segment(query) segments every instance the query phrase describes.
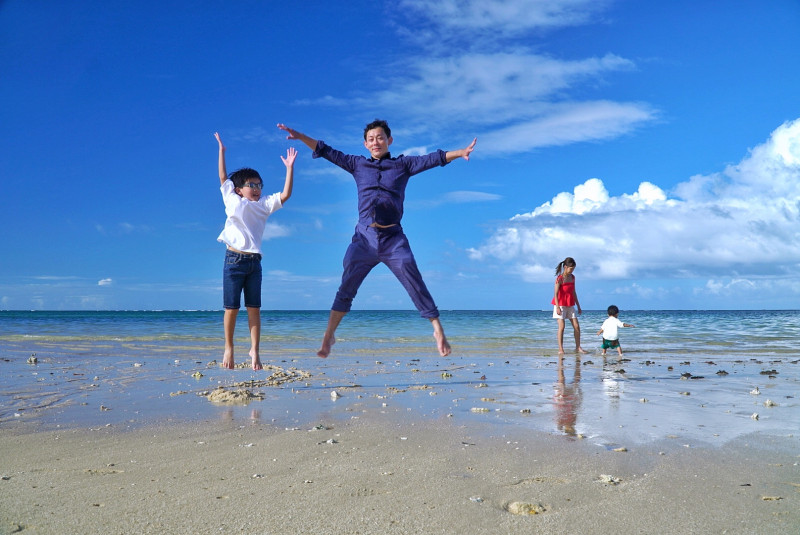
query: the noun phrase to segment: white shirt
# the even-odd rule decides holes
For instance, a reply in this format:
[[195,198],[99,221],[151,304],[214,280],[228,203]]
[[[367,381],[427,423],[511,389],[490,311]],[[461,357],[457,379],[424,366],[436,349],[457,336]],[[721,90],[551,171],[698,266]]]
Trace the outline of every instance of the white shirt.
[[261,243],[267,219],[274,212],[282,207],[281,194],[275,193],[267,197],[262,195],[258,201],[251,201],[240,196],[236,192],[232,181],[228,179],[222,184],[220,188],[225,206],[225,211],[227,216],[224,229],[216,240],[240,251],[261,254]]
[[602,337],[607,340],[618,340],[618,328],[624,328],[624,323],[617,318],[610,315],[602,324]]

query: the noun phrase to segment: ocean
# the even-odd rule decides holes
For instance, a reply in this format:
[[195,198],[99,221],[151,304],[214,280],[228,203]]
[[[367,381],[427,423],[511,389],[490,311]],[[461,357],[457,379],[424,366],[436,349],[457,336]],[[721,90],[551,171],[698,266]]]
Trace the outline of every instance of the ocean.
[[[636,326],[620,330],[623,359],[613,351],[602,357],[598,332],[606,311],[586,311],[580,318],[584,354],[557,355],[556,324],[551,311],[441,311],[441,320],[454,352],[447,358],[437,356],[430,324],[414,311],[352,311],[340,325],[331,356],[325,360],[315,357],[329,311],[262,311],[261,359],[265,366],[304,370],[308,377],[271,386],[255,384],[263,398],[244,405],[211,403],[204,396],[210,389],[268,377],[271,371],[222,370],[222,311],[122,311],[116,312],[0,311],[0,426],[139,425],[153,421],[216,418],[268,418],[280,425],[290,426],[326,418],[349,418],[361,410],[400,410],[427,418],[445,417],[511,423],[575,437],[594,437],[610,444],[677,436],[715,444],[752,431],[791,435],[800,431],[800,348],[800,311],[621,311],[619,319]],[[239,316],[235,339],[237,364],[248,362],[249,341],[244,310]],[[566,325],[565,348],[573,347],[572,326]],[[331,399],[330,391],[337,390],[342,397]]]

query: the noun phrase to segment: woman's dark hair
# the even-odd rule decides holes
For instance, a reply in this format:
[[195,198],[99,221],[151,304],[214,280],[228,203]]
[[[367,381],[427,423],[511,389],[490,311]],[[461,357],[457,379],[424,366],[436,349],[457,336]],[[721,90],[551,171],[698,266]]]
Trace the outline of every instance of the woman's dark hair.
[[571,257],[567,257],[561,262],[560,262],[556,268],[555,274],[558,275],[561,273],[563,267],[573,267],[577,266],[575,260]]

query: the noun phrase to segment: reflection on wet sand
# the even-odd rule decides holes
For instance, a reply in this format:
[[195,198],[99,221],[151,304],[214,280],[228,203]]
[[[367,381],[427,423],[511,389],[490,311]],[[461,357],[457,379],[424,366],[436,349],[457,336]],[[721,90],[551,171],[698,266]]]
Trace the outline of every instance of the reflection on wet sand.
[[580,386],[581,368],[580,356],[575,357],[573,377],[571,383],[566,382],[564,369],[563,356],[559,356],[558,365],[558,379],[554,386],[554,393],[553,398],[555,409],[556,427],[567,435],[574,437],[577,435],[576,429],[577,415],[581,405],[582,398],[582,394]]
[[603,363],[601,375],[601,379],[603,387],[603,392],[610,402],[610,408],[619,409],[620,398],[623,388],[623,384],[620,379],[626,371],[620,365],[629,360],[619,357],[609,358],[603,356]]

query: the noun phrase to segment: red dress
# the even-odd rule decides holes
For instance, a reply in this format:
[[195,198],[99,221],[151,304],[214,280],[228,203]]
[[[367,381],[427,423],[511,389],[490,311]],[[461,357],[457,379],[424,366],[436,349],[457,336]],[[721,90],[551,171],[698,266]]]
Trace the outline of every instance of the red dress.
[[573,276],[570,282],[564,282],[563,275],[559,275],[556,280],[560,284],[557,296],[558,298],[558,303],[556,303],[555,298],[551,300],[551,304],[561,306],[575,306],[575,278]]

